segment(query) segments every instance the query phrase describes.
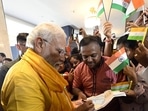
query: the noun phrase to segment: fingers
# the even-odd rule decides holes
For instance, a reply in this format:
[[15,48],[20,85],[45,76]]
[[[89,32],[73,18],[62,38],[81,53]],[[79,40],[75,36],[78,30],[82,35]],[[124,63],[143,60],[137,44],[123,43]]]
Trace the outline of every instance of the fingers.
[[92,101],[93,100],[88,100],[83,104],[87,104],[86,105],[89,110],[90,111],[94,111],[94,105]]
[[147,18],[148,16],[148,8],[146,8],[144,12],[144,14]]
[[79,92],[78,97],[78,99],[83,99],[83,100],[87,99],[86,95],[82,92]]
[[126,66],[125,68],[124,66],[123,73],[126,75],[128,75],[127,71],[128,73],[128,67],[130,66]]
[[108,22],[105,22],[103,25],[103,29],[110,28],[111,29],[112,28],[112,24]]
[[147,49],[143,44],[139,43],[138,45],[139,47],[135,50],[135,54],[134,57],[137,58],[138,58],[138,54],[139,55],[143,52],[147,51]]
[[125,92],[127,96],[134,97],[136,97],[136,95],[134,91],[132,90],[127,90],[123,91]]
[[135,66],[131,60],[130,62],[131,65],[134,69],[135,67]]
[[132,22],[128,22],[127,25],[126,29],[128,29],[134,27],[138,27],[138,25],[137,24]]
[[109,30],[113,29],[112,28],[112,26],[108,25],[106,26],[104,26],[103,29],[104,31]]
[[78,107],[76,111],[95,111],[94,105],[92,101],[90,100],[86,100],[88,101],[83,102],[83,104]]
[[87,111],[96,111],[95,108],[92,108]]
[[103,26],[103,32],[105,36],[110,37],[111,37],[111,34],[112,24],[108,22],[105,22]]
[[137,47],[141,50],[139,51],[146,51],[147,49],[143,44],[139,43],[138,46],[140,47]]
[[105,22],[103,25],[105,26],[110,25],[112,26],[113,25],[109,22]]
[[70,72],[68,73],[73,73],[74,69],[75,68],[71,68]]

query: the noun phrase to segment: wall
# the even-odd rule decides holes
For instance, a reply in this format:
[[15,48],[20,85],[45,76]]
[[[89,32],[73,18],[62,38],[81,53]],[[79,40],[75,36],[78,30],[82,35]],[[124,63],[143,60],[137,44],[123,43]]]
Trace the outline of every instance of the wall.
[[10,48],[8,35],[6,25],[4,13],[2,3],[2,1],[0,1],[0,52],[1,52],[5,53],[7,57],[12,57],[11,53],[11,49]]
[[21,20],[15,18],[7,15],[5,15],[7,28],[9,43],[11,48],[12,58],[12,59],[16,59],[17,58],[19,53],[18,52],[17,48],[15,47],[16,43],[16,35],[17,37],[18,33],[25,32],[29,33],[33,28],[35,25],[31,24]]

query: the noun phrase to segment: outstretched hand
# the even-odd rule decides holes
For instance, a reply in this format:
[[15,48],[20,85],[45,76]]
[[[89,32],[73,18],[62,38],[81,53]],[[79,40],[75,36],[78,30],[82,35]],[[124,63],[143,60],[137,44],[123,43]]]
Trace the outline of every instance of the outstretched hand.
[[140,46],[135,50],[135,54],[134,57],[139,63],[145,67],[147,67],[148,65],[148,61],[147,63],[148,59],[148,50],[143,44],[139,43],[138,45]]
[[86,37],[87,36],[86,31],[82,28],[79,29],[79,34],[83,36],[84,37]]
[[103,25],[103,32],[106,37],[106,38],[111,39],[111,34],[112,34],[111,30],[112,28],[112,24],[109,22],[105,22]]
[[83,100],[87,99],[86,95],[82,92],[79,92],[78,97],[78,99],[83,99]]
[[134,98],[136,97],[136,95],[134,91],[135,90],[125,90],[124,93],[125,91],[126,95]]
[[129,66],[127,66],[123,69],[123,73],[128,76],[130,80],[132,80],[135,85],[137,82],[137,78],[135,65],[131,62],[133,61],[130,61],[131,66],[127,65]]
[[127,29],[133,28],[136,27],[140,27],[136,24],[138,23],[131,22],[127,22],[126,30]]
[[94,105],[92,101],[91,100],[87,100],[84,102],[80,102],[81,101],[83,100],[79,100],[79,104],[79,105],[76,109],[75,107],[75,111],[95,111]]

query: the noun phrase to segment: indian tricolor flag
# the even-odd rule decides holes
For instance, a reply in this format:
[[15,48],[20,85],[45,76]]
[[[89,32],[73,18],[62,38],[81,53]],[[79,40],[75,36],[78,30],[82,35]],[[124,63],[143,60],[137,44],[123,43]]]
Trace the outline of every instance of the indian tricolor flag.
[[116,9],[124,13],[126,13],[127,8],[131,0],[113,0],[111,5],[111,9],[112,8]]
[[126,82],[121,82],[113,84],[111,84],[111,90],[114,91],[123,91],[129,89],[130,83],[129,81],[124,81]]
[[98,6],[97,13],[97,17],[100,17],[103,12],[105,11],[104,8],[103,4],[103,0],[100,0]]
[[124,47],[122,48],[117,52],[114,54],[107,60],[105,62],[114,72],[116,74],[122,70],[125,66],[129,64],[129,59],[128,61],[127,55],[125,51]]
[[143,42],[147,33],[148,29],[147,27],[139,27],[135,28],[131,28],[130,31],[128,38],[128,40],[138,40],[139,42],[139,40]]
[[144,7],[144,0],[131,0],[131,1],[126,11],[126,16],[129,16],[138,9],[142,7],[143,5]]

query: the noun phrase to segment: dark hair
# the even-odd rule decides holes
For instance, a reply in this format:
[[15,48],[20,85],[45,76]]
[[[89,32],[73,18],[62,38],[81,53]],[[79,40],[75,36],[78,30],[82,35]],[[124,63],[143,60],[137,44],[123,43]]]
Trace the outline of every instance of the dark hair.
[[26,42],[26,39],[29,34],[30,33],[19,33],[17,36],[17,43],[20,42]]
[[127,34],[122,36],[118,39],[117,44],[117,45],[122,44],[126,47],[132,49],[136,49],[138,46],[138,42],[135,40],[128,40],[128,35],[130,34]]
[[76,54],[80,53],[79,52],[79,51],[77,47],[74,47],[71,52],[71,55]]
[[1,52],[0,54],[2,57],[6,57],[5,53]]
[[103,44],[101,38],[97,36],[93,36],[89,35],[89,36],[83,38],[80,42],[79,47],[85,46],[91,44],[89,43],[94,43],[98,44],[99,47],[100,45],[100,50],[102,48]]
[[77,47],[73,48],[73,50],[71,52],[71,57],[73,57],[78,60],[82,61],[82,57]]
[[6,58],[3,60],[12,61],[12,59],[10,58]]
[[69,72],[71,70],[72,66],[71,66],[69,58],[65,58],[64,65],[64,69],[58,73],[62,73]]

